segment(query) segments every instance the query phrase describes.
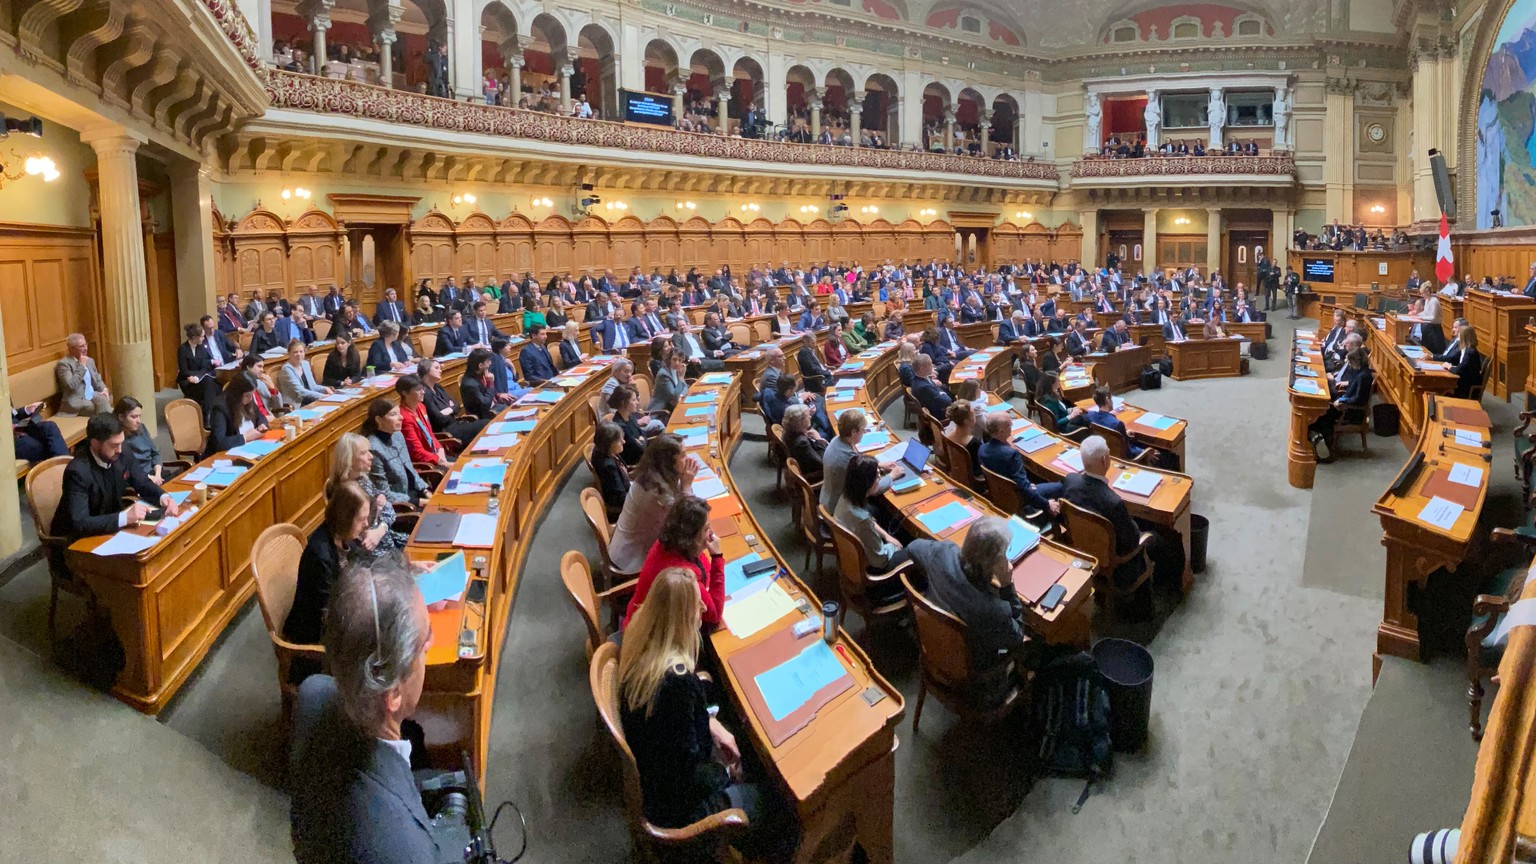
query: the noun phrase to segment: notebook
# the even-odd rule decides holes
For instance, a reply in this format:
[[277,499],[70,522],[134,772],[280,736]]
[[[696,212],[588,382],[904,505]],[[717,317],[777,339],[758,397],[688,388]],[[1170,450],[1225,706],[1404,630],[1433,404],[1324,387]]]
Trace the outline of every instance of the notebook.
[[452,542],[460,521],[460,514],[453,512],[430,512],[422,515],[418,522],[414,540],[419,543],[446,544]]

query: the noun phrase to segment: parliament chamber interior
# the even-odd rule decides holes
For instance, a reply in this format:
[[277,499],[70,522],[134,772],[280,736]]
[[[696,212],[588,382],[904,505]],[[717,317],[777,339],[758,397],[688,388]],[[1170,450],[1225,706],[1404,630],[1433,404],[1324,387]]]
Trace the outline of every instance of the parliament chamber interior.
[[1536,490],[1536,0],[569,0],[14,0],[0,15],[0,398],[14,425],[1,447],[0,636],[6,758],[4,860],[166,862],[1154,862],[1536,862]]

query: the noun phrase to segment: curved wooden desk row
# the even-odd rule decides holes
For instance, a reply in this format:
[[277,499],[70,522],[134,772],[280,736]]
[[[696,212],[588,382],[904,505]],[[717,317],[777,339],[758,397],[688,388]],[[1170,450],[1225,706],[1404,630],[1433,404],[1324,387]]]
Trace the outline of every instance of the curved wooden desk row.
[[[1421,586],[1436,569],[1455,570],[1479,541],[1477,527],[1486,497],[1491,473],[1491,424],[1488,416],[1475,401],[1427,395],[1420,410],[1427,421],[1397,483],[1377,500],[1373,508],[1383,527],[1382,543],[1387,549],[1383,619],[1378,628],[1377,650],[1373,655],[1373,675],[1379,670],[1382,653],[1417,660],[1420,656],[1418,618],[1409,605],[1410,586]],[[1433,513],[1432,498],[1460,504],[1449,527],[1438,527],[1424,518]],[[1460,465],[1479,473],[1467,483],[1458,482],[1449,475]],[[1456,432],[1476,437],[1482,445],[1457,441]]]
[[[1109,474],[1111,482],[1122,472],[1151,472],[1161,477],[1150,497],[1117,490],[1132,515],[1179,541],[1185,551],[1185,567],[1182,579],[1183,590],[1188,591],[1193,585],[1190,552],[1191,504],[1194,482],[1190,475],[1133,464],[1119,459],[1112,459]],[[1053,443],[1030,453],[1017,441],[1010,442],[1021,454],[1030,473],[1039,481],[1058,481],[1076,470],[1059,460],[1077,455],[1077,445],[1047,431]],[[1132,436],[1148,444],[1173,450],[1183,464],[1183,444],[1187,430],[1187,422],[1179,419],[1165,431],[1136,422],[1150,413],[1124,404],[1116,413]],[[960,364],[952,374],[968,374],[972,369],[985,377],[988,368],[1011,364],[1012,349],[999,348],[975,353]],[[1014,415],[1015,434],[1035,425],[1006,401],[991,410],[1005,410]]]
[[1399,408],[1401,416],[1400,435],[1406,444],[1418,437],[1426,425],[1425,396],[1429,394],[1444,395],[1455,391],[1458,379],[1456,375],[1443,369],[1440,364],[1430,360],[1426,351],[1417,360],[1412,356],[1419,352],[1419,347],[1395,342],[1388,333],[1386,318],[1372,317],[1365,322],[1366,341],[1378,391]]
[[1316,455],[1309,437],[1310,426],[1328,409],[1332,399],[1328,381],[1328,377],[1322,357],[1320,337],[1315,330],[1297,330],[1294,335],[1292,348],[1289,356],[1292,367],[1288,375],[1288,396],[1291,406],[1288,454],[1288,483],[1295,488],[1313,488],[1317,464]]
[[[430,614],[434,638],[427,660],[427,677],[417,718],[425,729],[429,753],[442,764],[457,764],[460,751],[468,750],[482,779],[485,775],[491,714],[507,619],[536,525],[554,499],[563,480],[592,438],[593,417],[587,401],[601,391],[614,356],[591,359],[533,392],[561,394],[555,403],[536,402],[532,394],[499,414],[498,421],[532,410],[534,430],[519,434],[516,444],[503,450],[474,452],[491,427],[467,445],[450,470],[459,472],[472,460],[495,460],[506,464],[500,498],[496,542],[491,548],[462,548],[472,576],[487,579],[485,602],[448,601]],[[422,512],[487,513],[490,497],[489,491],[454,495],[438,488]],[[405,554],[412,561],[432,561],[459,551],[450,543],[422,543],[413,536]],[[461,634],[465,630],[474,637],[474,648],[461,651]]]
[[1493,363],[1487,386],[1492,393],[1508,401],[1511,394],[1522,388],[1530,369],[1530,342],[1522,332],[1529,323],[1536,319],[1536,302],[1521,293],[1494,292],[1476,288],[1466,291],[1462,313],[1477,334],[1479,349],[1484,356],[1491,357]]
[[[770,768],[796,807],[803,831],[795,861],[841,859],[855,839],[863,846],[869,861],[884,864],[892,862],[896,728],[905,710],[901,693],[884,679],[858,644],[845,632],[839,632],[835,644],[837,657],[855,684],[815,712],[804,725],[775,744],[773,730],[749,705],[749,694],[756,695],[756,682],[738,674],[731,661],[772,640],[790,640],[787,650],[796,651],[820,638],[820,628],[797,640],[791,629],[807,617],[797,608],[741,639],[726,626],[719,627],[710,637],[727,689],[765,767]],[[689,396],[709,395],[708,403],[679,404],[668,430],[707,428],[706,435],[688,439],[705,443],[688,451],[722,479],[726,492],[709,501],[725,559],[731,562],[751,553],[778,562],[781,574],[776,584],[795,600],[803,599],[819,618],[821,602],[796,576],[751,513],[731,476],[728,460],[742,438],[739,422],[743,377],[731,371],[703,376],[690,389]],[[686,412],[706,405],[715,409],[713,418],[687,417]],[[865,692],[877,692],[882,698],[871,706]]]
[[[163,709],[252,594],[251,551],[256,538],[267,526],[287,522],[308,531],[318,524],[324,512],[324,486],[333,446],[344,432],[359,430],[374,396],[393,396],[393,378],[376,386],[363,385],[364,392],[316,421],[306,422],[296,438],[254,464],[223,491],[210,489],[210,501],[155,545],[135,555],[98,556],[91,551],[108,539],[104,536],[82,538],[67,551],[67,564],[73,574],[85,580],[109,616],[127,657],[112,694],[138,710],[155,715]],[[463,373],[463,359],[445,362],[444,386],[452,386]],[[175,478],[163,486],[168,492],[193,491],[194,484]],[[195,468],[211,467],[215,459],[204,459]],[[281,430],[272,430],[268,439],[282,438]],[[153,533],[142,525],[134,533]]]

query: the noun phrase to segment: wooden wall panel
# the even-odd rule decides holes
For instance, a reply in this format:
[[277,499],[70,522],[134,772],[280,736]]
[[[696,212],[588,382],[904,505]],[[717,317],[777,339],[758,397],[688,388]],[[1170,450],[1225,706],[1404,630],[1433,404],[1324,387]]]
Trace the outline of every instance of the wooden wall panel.
[[[1453,254],[1457,276],[1461,277],[1469,273],[1479,282],[1486,276],[1492,276],[1496,282],[1505,276],[1521,287],[1528,281],[1531,264],[1536,263],[1536,243],[1524,243],[1507,245],[1459,244],[1453,246]],[[1420,269],[1420,276],[1432,279],[1432,260],[1430,270]]]
[[94,230],[18,224],[0,224],[0,318],[3,322],[9,373],[13,376],[22,371],[53,362],[65,354],[65,338],[72,332],[82,332],[95,347],[94,352],[102,364],[105,304]]

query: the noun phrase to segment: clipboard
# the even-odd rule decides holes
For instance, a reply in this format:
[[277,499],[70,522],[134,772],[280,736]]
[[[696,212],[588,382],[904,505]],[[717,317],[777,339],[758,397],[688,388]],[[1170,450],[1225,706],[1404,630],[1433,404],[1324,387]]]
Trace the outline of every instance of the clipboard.
[[1060,561],[1051,555],[1042,553],[1037,549],[1024,557],[1012,570],[1012,582],[1016,592],[1024,603],[1031,605],[1037,604],[1047,591],[1058,582],[1070,568],[1069,563]]
[[761,724],[772,746],[776,747],[809,724],[821,708],[855,686],[854,678],[844,665],[844,675],[818,690],[800,707],[779,721],[775,721],[755,681],[758,675],[792,658],[811,643],[822,638],[819,627],[802,638],[796,638],[792,628],[785,627],[752,646],[737,653],[727,661],[741,686],[740,690],[749,708]]
[[1480,487],[1451,482],[1448,468],[1438,468],[1430,474],[1423,484],[1419,494],[1427,498],[1439,497],[1458,504],[1465,510],[1474,510],[1481,491]]

